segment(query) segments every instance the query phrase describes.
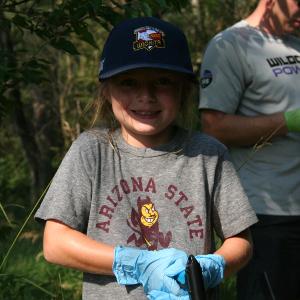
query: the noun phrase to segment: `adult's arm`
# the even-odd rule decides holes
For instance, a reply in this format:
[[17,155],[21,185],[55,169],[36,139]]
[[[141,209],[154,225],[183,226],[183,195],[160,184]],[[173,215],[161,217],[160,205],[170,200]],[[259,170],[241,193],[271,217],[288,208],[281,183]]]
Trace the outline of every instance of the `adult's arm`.
[[272,137],[285,135],[287,133],[287,129],[283,113],[277,113],[269,115],[251,117],[228,114],[220,111],[209,109],[203,109],[201,112],[202,130],[218,139],[227,146],[250,146],[258,143],[269,142]]
[[234,274],[244,266],[245,266],[250,259],[252,255],[252,246],[253,248],[251,234],[249,229],[247,229],[234,236],[225,239],[223,243],[219,249],[215,253],[223,256],[226,262],[225,273],[224,271],[224,276],[227,277]]
[[47,220],[44,231],[44,238],[43,247],[45,259],[49,262],[76,269],[86,272],[98,274],[104,274],[113,275],[112,267],[114,256],[114,247],[107,244],[96,241],[90,238],[84,234],[71,228],[68,226],[56,220]]

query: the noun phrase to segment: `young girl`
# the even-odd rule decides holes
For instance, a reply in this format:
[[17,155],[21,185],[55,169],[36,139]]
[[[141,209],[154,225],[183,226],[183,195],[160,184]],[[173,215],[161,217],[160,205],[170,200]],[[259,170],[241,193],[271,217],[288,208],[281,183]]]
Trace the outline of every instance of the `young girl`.
[[[35,217],[46,222],[44,233],[44,256],[50,262],[84,271],[83,299],[190,299],[184,284],[184,271],[188,254],[194,254],[202,266],[205,287],[211,300],[214,294],[213,287],[219,284],[223,278],[235,272],[245,264],[251,255],[252,246],[247,227],[256,222],[256,216],[249,204],[227,155],[227,149],[214,139],[201,133],[188,131],[178,126],[183,121],[189,121],[188,111],[193,107],[190,100],[194,77],[186,38],[178,28],[164,21],[150,17],[126,20],[112,30],[105,44],[102,56],[99,77],[101,84],[98,103],[97,116],[108,128],[95,128],[82,133],[73,144],[63,160],[44,200]],[[215,251],[214,232],[222,239],[221,247]]]

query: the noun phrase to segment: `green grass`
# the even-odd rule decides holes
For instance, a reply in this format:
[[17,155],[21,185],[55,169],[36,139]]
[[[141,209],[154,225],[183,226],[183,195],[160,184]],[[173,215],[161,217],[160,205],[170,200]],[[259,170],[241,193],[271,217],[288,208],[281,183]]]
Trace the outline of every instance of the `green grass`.
[[224,281],[221,285],[220,298],[222,300],[235,300],[236,298],[236,280],[235,276],[232,276]]
[[[42,253],[42,244],[40,234],[36,231],[26,231],[21,235],[10,255],[4,267],[0,273],[0,299],[11,300],[28,300],[43,299],[67,300],[71,299],[77,300],[81,299],[82,276],[81,272],[68,269],[47,263],[44,259]],[[9,247],[8,239],[4,240],[4,246],[1,238],[1,246],[0,253],[2,258]]]

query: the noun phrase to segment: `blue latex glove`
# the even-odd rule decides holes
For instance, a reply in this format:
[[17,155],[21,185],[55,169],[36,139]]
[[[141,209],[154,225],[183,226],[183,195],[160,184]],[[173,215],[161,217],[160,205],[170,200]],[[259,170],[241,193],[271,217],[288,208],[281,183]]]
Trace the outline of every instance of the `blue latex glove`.
[[176,295],[181,295],[186,293],[186,291],[182,290],[177,282],[174,278],[179,272],[180,270],[184,269],[187,261],[187,254],[184,252],[173,248],[169,248],[157,251],[153,251],[143,250],[135,248],[119,246],[115,248],[115,253],[113,265],[113,271],[119,284],[129,285],[132,284],[142,284],[146,293],[150,292],[152,290],[162,291]]
[[147,299],[152,300],[190,300],[190,298],[188,294],[188,292],[186,292],[186,295],[178,296],[164,292],[155,290],[153,290],[147,294]]
[[[209,254],[207,255],[199,255],[195,256],[195,257],[200,264],[202,269],[202,273],[204,285],[205,289],[214,287],[220,283],[223,280],[224,276],[225,262],[224,258],[220,255],[214,254]],[[182,270],[177,277],[177,281],[184,285],[186,284],[185,279],[185,270]]]

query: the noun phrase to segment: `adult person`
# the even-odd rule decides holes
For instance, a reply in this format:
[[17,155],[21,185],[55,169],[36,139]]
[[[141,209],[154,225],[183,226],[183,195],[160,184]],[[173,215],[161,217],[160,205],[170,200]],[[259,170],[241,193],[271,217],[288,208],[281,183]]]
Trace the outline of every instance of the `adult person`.
[[300,39],[295,35],[300,26],[300,1],[292,0],[260,0],[255,10],[246,18],[216,35],[210,42],[205,52],[201,69],[201,84],[200,103],[203,131],[216,137],[229,147],[234,164],[240,175],[241,180],[260,222],[251,227],[254,243],[254,254],[250,263],[238,274],[237,283],[238,299],[262,299],[291,300],[300,299],[300,147]]

